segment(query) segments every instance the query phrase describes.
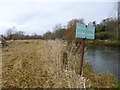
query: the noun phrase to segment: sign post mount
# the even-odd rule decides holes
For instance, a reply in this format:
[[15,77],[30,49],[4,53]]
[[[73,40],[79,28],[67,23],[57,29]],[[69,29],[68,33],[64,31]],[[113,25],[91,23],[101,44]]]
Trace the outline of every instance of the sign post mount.
[[95,27],[84,25],[85,24],[76,23],[76,38],[81,38],[82,40],[82,50],[81,57],[80,70],[80,77],[82,74],[83,69],[82,71],[83,65],[84,51],[85,45],[85,39],[94,39],[95,34],[94,36],[95,32]]

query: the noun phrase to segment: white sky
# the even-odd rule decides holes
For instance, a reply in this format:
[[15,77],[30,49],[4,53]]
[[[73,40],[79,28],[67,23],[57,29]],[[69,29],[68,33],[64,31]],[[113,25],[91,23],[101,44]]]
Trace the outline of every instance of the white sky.
[[70,20],[75,19],[83,18],[86,24],[90,22],[95,21],[98,23],[100,23],[100,21],[108,17],[114,17],[116,16],[117,4],[116,2],[78,2],[78,0],[73,1],[75,2],[70,1],[64,2],[65,0],[60,2],[56,2],[53,0],[51,1],[53,2],[49,2],[46,0],[41,2],[37,0],[19,0],[16,2],[17,0],[0,0],[0,34],[5,34],[5,33],[8,28],[12,28],[14,26],[19,30],[23,31],[27,34],[31,34],[36,33],[41,35],[47,31],[49,31],[47,30],[53,31],[53,27],[57,24],[61,24],[62,26],[67,25],[67,24]]

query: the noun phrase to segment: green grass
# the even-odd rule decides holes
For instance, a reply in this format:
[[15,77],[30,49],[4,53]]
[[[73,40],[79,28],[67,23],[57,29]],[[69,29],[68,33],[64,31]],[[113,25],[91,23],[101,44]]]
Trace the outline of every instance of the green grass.
[[120,40],[109,40],[111,44],[112,43],[113,44],[120,43]]
[[84,40],[87,42],[91,42],[91,43],[95,41],[93,40]]
[[[108,40],[108,42],[113,44],[120,43],[120,40]],[[95,42],[96,40],[84,40],[87,42]],[[106,40],[100,40],[104,42]],[[99,40],[97,40],[97,41],[98,41]]]

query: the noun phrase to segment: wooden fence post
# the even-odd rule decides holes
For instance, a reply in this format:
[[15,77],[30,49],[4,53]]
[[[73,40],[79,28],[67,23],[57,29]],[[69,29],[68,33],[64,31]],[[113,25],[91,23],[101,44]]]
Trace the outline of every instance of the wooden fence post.
[[68,63],[68,56],[66,52],[64,52],[63,55],[63,66],[66,67],[67,67]]

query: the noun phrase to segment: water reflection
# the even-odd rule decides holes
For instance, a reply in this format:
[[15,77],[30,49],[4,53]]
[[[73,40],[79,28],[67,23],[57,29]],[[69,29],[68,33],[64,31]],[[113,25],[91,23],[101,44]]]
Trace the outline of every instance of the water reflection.
[[98,73],[112,73],[115,77],[116,75],[117,79],[119,79],[120,82],[120,78],[117,77],[120,76],[120,73],[118,73],[118,67],[120,71],[120,67],[117,66],[120,64],[120,61],[118,62],[119,59],[118,59],[120,55],[120,50],[111,48],[97,48],[93,47],[95,48],[88,49],[87,54],[86,52],[85,58],[88,62],[92,64],[94,70]]

